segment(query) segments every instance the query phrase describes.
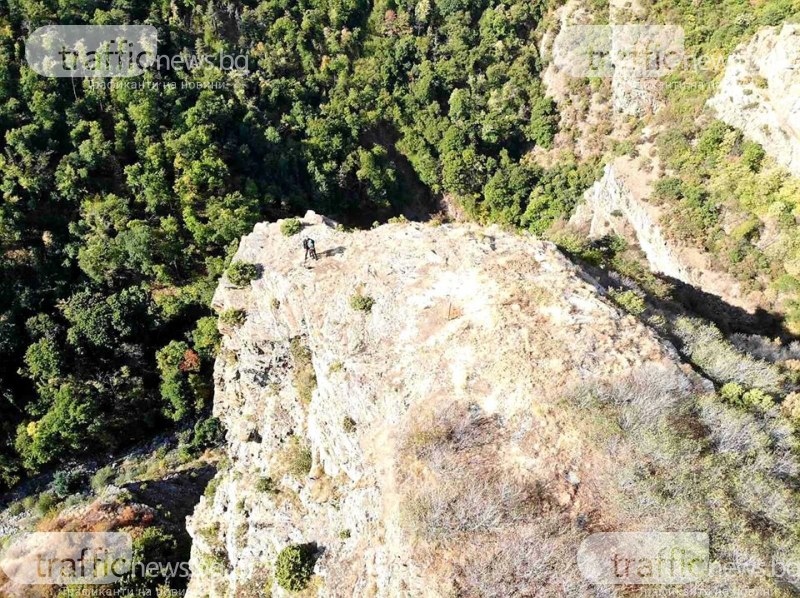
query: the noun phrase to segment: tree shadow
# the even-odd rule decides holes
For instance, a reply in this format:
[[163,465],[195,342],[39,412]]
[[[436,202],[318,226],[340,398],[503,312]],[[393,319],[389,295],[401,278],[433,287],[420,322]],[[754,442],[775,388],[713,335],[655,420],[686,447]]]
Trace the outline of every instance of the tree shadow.
[[752,313],[740,307],[730,304],[720,297],[689,284],[665,275],[657,275],[658,278],[672,286],[672,298],[686,309],[714,323],[724,334],[740,333],[753,334],[775,338],[779,338],[784,342],[796,339],[785,327],[783,318],[778,314],[759,308]]
[[[698,316],[716,325],[725,336],[737,333],[750,334],[779,339],[785,344],[798,338],[785,328],[783,315],[759,308],[752,312],[730,303],[718,296],[707,292],[697,287],[661,273],[652,273],[658,280],[672,288],[666,298],[660,298],[648,293],[648,300],[667,312],[685,311],[689,315]],[[580,265],[583,272],[588,275],[589,282],[598,283],[606,289],[630,285],[624,283],[620,274],[587,262],[565,250],[565,252],[572,260]],[[633,281],[636,287],[641,287]]]
[[[134,501],[156,508],[158,522],[174,536],[176,541],[174,548],[161,555],[163,560],[176,566],[189,560],[191,548],[191,538],[186,528],[186,518],[193,513],[196,506],[206,487],[217,471],[215,467],[209,464],[175,473],[162,479],[128,483],[121,487],[132,493]],[[174,589],[184,589],[189,578],[177,577],[170,581]]]
[[209,481],[214,477],[216,470],[213,466],[207,464],[200,467],[190,469],[173,474],[161,479],[129,483],[121,486],[133,494],[136,500],[152,506],[160,505],[163,512],[171,514],[168,519],[182,525],[185,518],[193,512]]

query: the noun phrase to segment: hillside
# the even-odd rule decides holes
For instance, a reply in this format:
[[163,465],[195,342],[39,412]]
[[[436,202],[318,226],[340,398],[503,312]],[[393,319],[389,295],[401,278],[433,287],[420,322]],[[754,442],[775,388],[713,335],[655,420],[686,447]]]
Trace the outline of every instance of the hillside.
[[[800,0],[80,0],[10,0],[0,5],[0,598],[77,598],[87,587],[26,587],[1,565],[30,532],[119,531],[129,534],[136,563],[157,563],[153,572],[128,574],[103,590],[138,596],[255,597],[424,596],[449,598],[654,595],[647,586],[592,578],[580,556],[603,532],[682,532],[702,535],[714,573],[681,590],[697,596],[800,595],[800,33]],[[129,78],[51,77],[36,70],[31,41],[42,27],[147,25],[162,59]],[[302,239],[314,237],[320,260],[303,260]]]
[[[548,243],[491,228],[468,225],[388,224],[369,231],[346,232],[327,219],[308,213],[298,236],[282,235],[280,223],[260,224],[242,241],[234,260],[258,265],[253,280],[238,287],[223,279],[213,303],[221,314],[223,341],[215,369],[214,412],[227,427],[226,462],[188,523],[193,538],[191,596],[284,596],[275,562],[288,545],[312,546],[315,575],[305,585],[308,595],[442,596],[589,595],[592,588],[573,565],[578,545],[592,531],[645,529],[712,531],[716,558],[767,559],[780,547],[783,559],[798,549],[790,531],[797,522],[794,491],[775,474],[775,467],[796,469],[787,423],[776,409],[756,411],[729,406],[714,393],[714,386],[682,364],[673,346],[607,298],[602,287]],[[749,586],[777,588],[769,578],[713,580],[732,591]],[[314,237],[321,259],[303,264],[300,239]],[[751,543],[763,530],[756,518],[776,527],[772,537]],[[754,462],[738,451],[747,446],[764,453]]]

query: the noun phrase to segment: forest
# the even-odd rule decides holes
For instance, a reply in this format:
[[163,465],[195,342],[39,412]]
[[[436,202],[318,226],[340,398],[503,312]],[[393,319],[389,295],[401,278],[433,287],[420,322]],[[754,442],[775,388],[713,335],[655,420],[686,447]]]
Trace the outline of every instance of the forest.
[[[0,218],[0,486],[12,486],[30,474],[82,456],[108,454],[151,434],[208,417],[211,401],[211,370],[218,343],[217,319],[209,307],[211,295],[239,240],[258,221],[299,214],[310,208],[353,226],[364,226],[448,197],[474,219],[540,232],[571,210],[583,189],[594,179],[595,167],[568,160],[548,170],[529,159],[531,149],[551,146],[558,122],[555,104],[544,95],[537,42],[550,0],[378,0],[10,0],[0,5]],[[25,36],[46,24],[150,24],[158,29],[160,55],[247,55],[249,70],[222,70],[212,63],[175,70],[151,69],[133,79],[114,79],[102,86],[90,79],[44,78],[25,66]]]

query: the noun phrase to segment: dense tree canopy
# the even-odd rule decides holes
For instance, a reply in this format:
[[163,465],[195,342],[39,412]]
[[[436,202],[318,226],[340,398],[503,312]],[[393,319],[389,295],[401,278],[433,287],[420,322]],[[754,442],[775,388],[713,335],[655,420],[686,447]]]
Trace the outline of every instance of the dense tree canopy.
[[[0,439],[0,478],[11,484],[20,473],[84,451],[110,450],[169,421],[194,417],[209,404],[208,377],[218,339],[208,308],[212,290],[238,240],[256,221],[313,208],[352,223],[368,223],[445,193],[457,198],[472,217],[540,231],[569,210],[588,179],[585,171],[569,165],[549,172],[526,159],[532,148],[551,145],[557,121],[553,103],[542,92],[536,30],[547,7],[547,0],[378,0],[173,0],[11,0],[0,7],[0,230],[2,285],[0,289]],[[35,74],[24,62],[24,37],[44,24],[113,24],[146,22],[159,30],[159,55],[247,55],[249,71],[223,70],[212,62],[192,69],[154,69],[133,79],[105,80],[103,87],[85,79],[54,79]]]

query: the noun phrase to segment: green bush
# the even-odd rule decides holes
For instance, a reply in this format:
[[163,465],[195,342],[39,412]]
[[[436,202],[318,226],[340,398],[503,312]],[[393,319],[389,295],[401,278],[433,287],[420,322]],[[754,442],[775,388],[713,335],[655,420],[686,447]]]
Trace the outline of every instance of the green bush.
[[234,262],[229,267],[227,271],[227,276],[230,283],[238,287],[244,287],[251,281],[257,278],[259,273],[257,265],[244,262]]
[[349,416],[345,416],[342,423],[343,429],[347,433],[351,433],[355,432],[356,428],[357,428],[355,420]]
[[282,234],[288,237],[298,234],[302,230],[302,225],[299,219],[295,218],[291,218],[282,221],[280,227]]
[[720,396],[724,401],[734,405],[740,405],[744,393],[744,389],[740,384],[733,382],[729,382],[722,386],[720,390]]
[[762,162],[765,156],[765,152],[761,146],[756,143],[748,141],[743,145],[742,160],[751,172],[760,172]]
[[93,490],[98,493],[111,483],[115,476],[114,468],[110,465],[108,465],[97,470],[92,477],[90,483]]
[[244,324],[246,320],[246,311],[239,309],[227,309],[222,312],[219,317],[222,324],[229,327],[238,327]]
[[214,417],[210,417],[199,421],[195,424],[191,444],[192,449],[196,451],[200,451],[210,447],[217,446],[223,442],[225,433],[222,424],[218,418]]
[[44,516],[53,511],[58,503],[56,496],[53,493],[45,492],[40,494],[35,504],[35,510],[40,516]]
[[60,470],[55,473],[52,482],[53,491],[58,499],[63,499],[77,491],[86,478],[86,471],[80,468],[65,470]]
[[610,289],[608,293],[612,300],[618,305],[624,309],[629,313],[635,316],[641,315],[645,311],[646,307],[644,299],[638,294],[632,290],[624,291]]
[[741,385],[732,381],[722,386],[719,393],[721,398],[728,403],[743,408],[765,411],[774,406],[774,398],[769,394],[760,389],[755,388],[745,391]]
[[681,179],[674,177],[659,179],[653,186],[653,191],[651,197],[656,203],[669,202],[677,202],[683,195],[683,184]]
[[210,501],[213,500],[220,485],[222,480],[222,475],[217,475],[209,481],[204,491],[204,497]]
[[[179,543],[175,536],[163,527],[153,526],[144,529],[133,536],[133,562],[136,566],[118,582],[117,588],[121,591],[121,595],[157,595],[149,592],[149,588],[163,584],[168,579],[164,574],[167,566],[176,564],[179,558],[180,550]],[[156,568],[150,564],[156,564],[160,566]]]
[[774,400],[771,395],[759,389],[750,389],[743,395],[742,400],[746,407],[755,409],[765,411],[774,406]]
[[202,356],[210,359],[215,357],[218,351],[221,339],[217,326],[217,319],[212,316],[208,316],[198,320],[194,330],[192,332],[192,339],[193,345],[197,352]]
[[355,310],[359,311],[370,312],[375,302],[373,298],[358,293],[350,297],[350,306]]
[[288,591],[295,592],[306,588],[312,575],[315,561],[315,550],[312,544],[294,544],[286,547],[279,553],[275,565],[275,577],[278,585]]
[[275,482],[271,477],[267,476],[263,476],[259,478],[256,484],[256,490],[260,492],[274,495],[279,493],[279,490]]

